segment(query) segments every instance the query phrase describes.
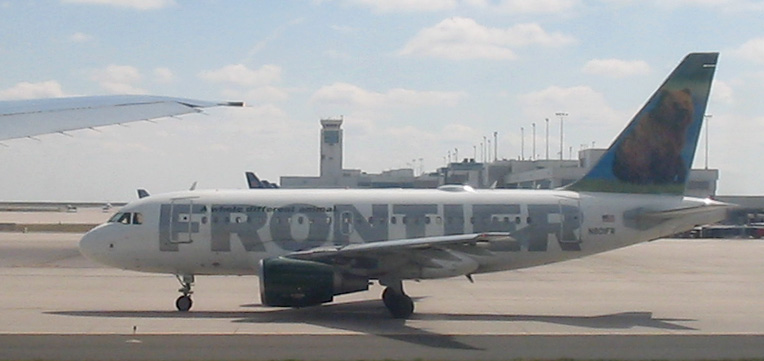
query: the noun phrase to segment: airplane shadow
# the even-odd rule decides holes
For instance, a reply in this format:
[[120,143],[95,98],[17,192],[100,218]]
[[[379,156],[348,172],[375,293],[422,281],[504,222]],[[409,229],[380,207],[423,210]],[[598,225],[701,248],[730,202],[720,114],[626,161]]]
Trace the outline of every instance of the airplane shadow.
[[[82,317],[128,318],[207,319],[228,319],[236,323],[288,323],[311,324],[323,327],[356,332],[436,348],[475,350],[480,349],[457,340],[458,336],[441,334],[411,326],[406,320],[392,319],[379,299],[349,302],[295,309],[274,309],[246,311],[195,311],[184,313],[173,311],[68,311],[46,312],[47,314]],[[562,316],[538,315],[440,313],[415,313],[411,320],[454,321],[506,322],[539,322],[595,329],[628,329],[640,327],[668,330],[697,330],[674,322],[696,321],[691,319],[654,318],[652,312],[624,312],[612,314],[589,316]],[[262,307],[254,304],[241,307]]]

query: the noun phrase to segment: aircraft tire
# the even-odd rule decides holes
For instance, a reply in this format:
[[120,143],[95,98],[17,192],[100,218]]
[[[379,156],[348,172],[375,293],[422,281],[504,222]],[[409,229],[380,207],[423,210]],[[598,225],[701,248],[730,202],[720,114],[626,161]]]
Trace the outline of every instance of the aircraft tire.
[[397,319],[407,319],[413,314],[414,308],[414,302],[409,296],[399,293],[388,287],[383,292],[382,299],[386,307],[393,317]]
[[186,312],[190,310],[192,306],[193,302],[190,296],[184,295],[185,296],[181,296],[176,300],[175,304],[178,311],[182,312]]

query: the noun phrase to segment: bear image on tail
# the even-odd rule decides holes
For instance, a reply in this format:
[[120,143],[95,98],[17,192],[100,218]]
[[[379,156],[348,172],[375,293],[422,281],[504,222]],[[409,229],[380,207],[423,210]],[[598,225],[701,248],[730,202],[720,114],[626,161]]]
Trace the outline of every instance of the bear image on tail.
[[618,146],[615,153],[612,170],[615,176],[622,181],[634,184],[656,184],[679,183],[684,182],[687,170],[681,152],[685,144],[686,133],[693,119],[693,103],[691,93],[689,89],[681,90],[665,90],[661,92],[657,105],[646,114],[642,116],[632,130]]

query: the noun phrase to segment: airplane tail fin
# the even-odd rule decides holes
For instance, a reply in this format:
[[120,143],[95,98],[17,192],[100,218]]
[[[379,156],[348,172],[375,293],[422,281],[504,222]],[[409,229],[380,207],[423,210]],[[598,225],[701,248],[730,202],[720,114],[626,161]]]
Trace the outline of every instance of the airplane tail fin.
[[247,171],[249,172],[245,172],[249,189],[255,189],[264,188],[262,183],[260,179],[254,174],[256,173],[251,172]]
[[628,193],[642,193],[682,195],[694,156],[701,129],[716,64],[719,53],[691,53],[685,57],[610,146],[606,152],[585,176],[564,189],[578,191]]
[[139,199],[145,198],[150,196],[149,192],[147,190],[140,188],[141,189],[137,189],[137,192]]

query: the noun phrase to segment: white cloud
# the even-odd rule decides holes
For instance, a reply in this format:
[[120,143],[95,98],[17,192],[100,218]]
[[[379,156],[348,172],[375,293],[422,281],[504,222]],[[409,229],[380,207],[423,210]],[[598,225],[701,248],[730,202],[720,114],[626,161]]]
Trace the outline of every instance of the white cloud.
[[477,8],[493,12],[497,12],[517,14],[540,13],[558,13],[570,10],[580,3],[580,0],[502,0],[498,1],[480,0],[363,0],[344,0],[346,4],[362,6],[369,8],[376,12],[383,13],[406,12],[431,12],[448,11],[456,9],[461,6]]
[[248,104],[253,104],[276,103],[288,100],[289,96],[289,92],[281,88],[270,86],[264,86],[248,90],[241,90],[227,89],[222,92],[223,96],[231,100],[243,100]]
[[670,1],[662,0],[652,0],[648,1],[642,0],[600,0],[607,4],[626,5],[632,6],[633,5],[641,7],[647,6],[651,6],[663,9],[673,10],[684,7],[699,7],[714,8],[720,11],[729,13],[732,12],[757,12],[764,11],[764,2],[757,0],[674,0]]
[[[673,4],[675,6],[681,6],[685,5],[690,6],[700,6],[716,8],[728,12],[732,11],[736,12],[741,11],[760,11],[764,10],[764,3],[758,0],[676,0]],[[655,2],[663,6],[667,5],[671,6],[672,2],[660,1]]]
[[479,24],[474,19],[459,17],[453,17],[442,21],[437,25],[422,30],[399,51],[398,55],[411,55],[430,56],[451,59],[481,59],[510,60],[516,57],[512,48],[526,46],[534,44],[545,46],[557,46],[566,45],[576,41],[573,37],[559,33],[550,33],[546,31],[539,25],[534,23],[518,24],[509,28],[489,28]]
[[69,41],[76,43],[84,43],[93,40],[93,36],[81,32],[77,32],[73,34],[69,37]]
[[175,5],[175,0],[62,0],[62,3],[79,4],[105,5],[126,8],[130,8],[140,10],[152,10],[164,8]]
[[435,106],[439,105],[452,106],[459,102],[466,94],[461,92],[419,91],[399,88],[390,90],[384,93],[369,91],[348,83],[336,83],[329,86],[325,86],[321,88],[312,95],[311,100],[314,103],[321,104],[338,105],[362,108],[376,108]]
[[368,7],[377,12],[387,13],[394,12],[427,12],[449,10],[454,9],[457,5],[457,0],[369,0],[346,0],[346,3],[354,4]]
[[345,25],[331,25],[330,28],[335,31],[341,33],[353,33],[358,31],[358,29],[356,28]]
[[139,70],[135,67],[123,65],[110,65],[105,68],[92,71],[90,79],[98,83],[103,88],[111,93],[128,94],[132,94],[147,93],[144,89],[137,87],[136,84],[142,81],[143,77]]
[[718,102],[729,105],[734,103],[734,94],[733,89],[730,85],[723,81],[719,80],[715,80],[712,86],[712,91],[711,96],[713,101]]
[[270,84],[279,81],[281,76],[281,67],[274,65],[264,65],[259,69],[253,70],[242,64],[232,64],[216,70],[203,71],[199,75],[200,78],[211,82],[228,84],[242,86],[261,86]]
[[154,73],[155,81],[161,83],[169,83],[173,81],[174,79],[174,75],[172,71],[168,68],[164,67],[158,67],[160,68],[155,68],[153,72]]
[[564,88],[557,86],[552,86],[545,89],[523,95],[519,98],[524,112],[530,119],[543,119],[552,116],[555,112],[563,111],[575,117],[579,122],[584,123],[592,122],[596,124],[622,124],[624,121],[621,116],[608,105],[603,95],[586,86],[577,86]]
[[601,75],[616,78],[621,78],[631,76],[648,74],[650,71],[650,67],[645,61],[637,60],[632,61],[616,59],[594,59],[587,62],[582,69],[583,73]]
[[486,0],[466,0],[465,3],[480,8],[484,8],[500,12],[517,14],[542,13],[560,13],[569,11],[579,4],[579,0],[535,0],[531,1],[527,0],[503,0],[495,4]]
[[758,63],[764,63],[764,37],[760,37],[749,40],[733,51],[733,54],[740,57],[745,59],[751,61]]
[[36,83],[24,82],[19,83],[9,89],[0,90],[0,99],[7,100],[15,100],[40,98],[61,97],[66,96],[60,84],[55,80]]

